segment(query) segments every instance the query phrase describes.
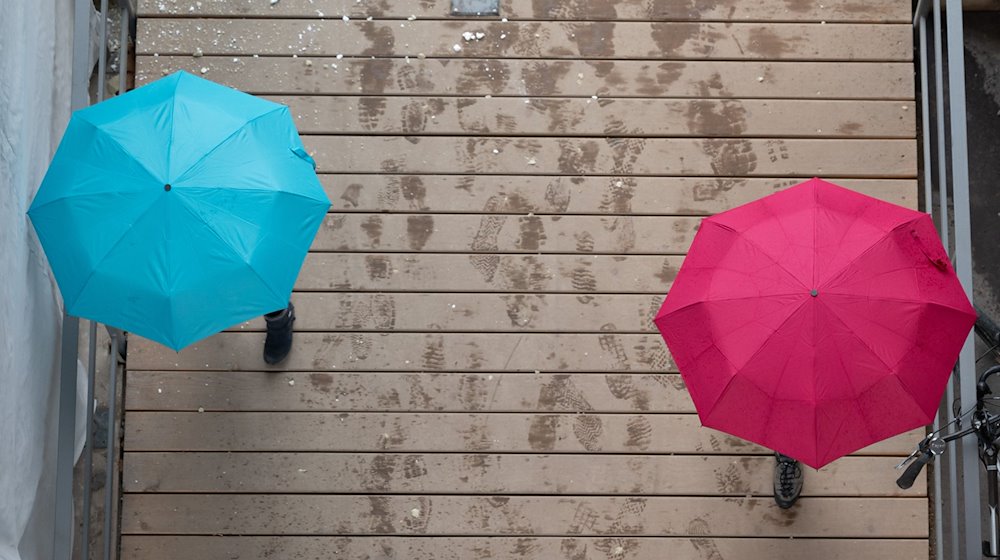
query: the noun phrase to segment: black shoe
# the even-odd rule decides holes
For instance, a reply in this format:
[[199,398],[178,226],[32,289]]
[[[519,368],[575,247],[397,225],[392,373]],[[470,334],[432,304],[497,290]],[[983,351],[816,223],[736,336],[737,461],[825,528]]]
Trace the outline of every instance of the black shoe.
[[776,452],[776,462],[773,481],[774,497],[776,504],[783,509],[789,509],[798,499],[803,487],[803,472],[797,460]]
[[286,358],[292,348],[293,323],[295,319],[294,307],[290,302],[286,309],[266,314],[265,319],[267,330],[263,353],[264,360],[269,364],[277,364]]

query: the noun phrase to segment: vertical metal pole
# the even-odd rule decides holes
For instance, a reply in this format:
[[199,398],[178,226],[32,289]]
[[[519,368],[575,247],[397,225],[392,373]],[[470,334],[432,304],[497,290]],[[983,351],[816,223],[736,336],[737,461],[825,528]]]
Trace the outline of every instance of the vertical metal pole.
[[944,248],[949,250],[948,190],[946,158],[946,132],[944,120],[944,83],[943,72],[944,60],[942,42],[940,0],[933,0],[934,25],[935,79],[935,95],[937,131],[937,142],[940,222],[939,230]]
[[[53,548],[53,559],[58,560],[70,560],[72,555],[73,521],[73,471],[74,463],[78,341],[79,331],[79,320],[63,311],[60,353],[60,369],[57,440]],[[76,111],[89,105],[89,55],[91,3],[87,0],[74,0],[73,48],[71,82],[71,108]]]
[[[958,277],[970,300],[972,296],[971,237],[966,113],[962,0],[946,0],[949,97],[953,191],[956,253],[955,266]],[[963,505],[965,525],[964,546],[966,557],[970,559],[981,555],[981,503],[979,473],[978,442],[972,438],[964,438],[962,442]],[[959,378],[961,403],[970,407],[976,400],[975,359],[971,332],[959,355]]]
[[[925,131],[929,128],[928,85],[927,46],[927,23],[925,15],[920,15],[919,20],[919,48],[921,91],[922,101],[921,106],[923,127]],[[925,163],[924,184],[924,192],[925,210],[928,214],[933,215],[933,196],[931,174],[926,172],[931,166],[930,135],[925,134],[923,144],[923,159]]]
[[[937,183],[939,187],[939,216],[940,220],[939,231],[944,248],[953,256],[950,250],[949,235],[949,219],[947,161],[947,131],[945,127],[944,90],[944,52],[942,38],[940,0],[933,0],[935,111],[936,124],[935,131],[937,158]],[[945,456],[948,467],[948,484],[950,531],[950,558],[959,558],[960,542],[959,534],[958,485],[958,451],[955,445],[949,446]],[[950,410],[951,404],[955,400],[954,377],[946,383],[945,399],[945,410]]]
[[90,320],[89,325],[88,385],[86,403],[86,419],[83,497],[81,543],[81,554],[82,560],[90,560],[90,546],[91,490],[93,451],[93,431],[94,392],[96,369],[96,351],[97,323]]
[[101,0],[100,9],[99,37],[98,41],[99,45],[98,56],[98,102],[103,101],[105,97],[106,81],[107,52],[107,18],[109,9],[108,4],[108,0]]
[[128,43],[130,24],[130,14],[128,6],[128,2],[123,2],[120,11],[120,35],[118,95],[124,94],[127,88],[128,52]]
[[74,464],[76,399],[77,385],[77,361],[79,326],[79,320],[64,313],[62,329],[61,354],[61,371],[59,387],[58,432],[57,440],[55,525],[54,556],[55,560],[70,560],[72,552],[73,524],[73,470]]
[[117,422],[116,413],[118,342],[119,333],[111,332],[111,352],[109,360],[107,451],[105,487],[104,534],[104,560],[111,558],[112,534],[112,506],[114,494],[114,476],[116,472],[116,443],[115,438]]

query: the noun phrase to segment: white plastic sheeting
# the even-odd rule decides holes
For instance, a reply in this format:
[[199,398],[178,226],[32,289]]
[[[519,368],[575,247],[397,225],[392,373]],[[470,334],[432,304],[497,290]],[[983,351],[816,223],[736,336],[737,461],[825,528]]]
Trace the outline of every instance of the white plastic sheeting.
[[[24,212],[41,180],[70,115],[70,89],[73,0],[0,0],[0,560],[38,560],[51,558],[54,521],[54,490],[58,401],[60,313],[57,292],[43,254]],[[78,421],[78,443],[83,425]]]

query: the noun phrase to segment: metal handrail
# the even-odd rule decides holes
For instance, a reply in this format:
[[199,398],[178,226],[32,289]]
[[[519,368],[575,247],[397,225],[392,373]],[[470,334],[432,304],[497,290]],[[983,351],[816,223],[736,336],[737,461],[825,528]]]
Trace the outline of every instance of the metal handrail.
[[[966,121],[962,0],[934,0],[918,0],[912,24],[918,31],[922,112],[925,133],[923,138],[925,211],[933,215],[933,190],[936,185],[939,196],[939,230],[944,247],[949,251],[959,279],[968,297],[972,299],[970,205]],[[975,441],[962,441],[961,460],[953,446],[942,462],[948,473],[948,514],[950,519],[949,554],[944,556],[942,470],[934,469],[936,558],[975,558],[981,554],[980,497],[978,450]],[[954,402],[956,380],[961,403],[973,403],[976,399],[975,358],[971,333],[961,350],[955,372],[946,389],[945,404]],[[928,60],[934,60],[934,123],[930,118]],[[928,18],[933,22],[933,47],[928,46],[927,27]],[[947,42],[942,49],[942,14],[946,19]],[[947,94],[949,121],[946,129],[944,100]],[[936,147],[936,160],[931,159],[931,143]],[[947,66],[947,91],[943,77],[946,60]],[[940,411],[934,425],[941,425]],[[964,524],[964,534],[959,534],[959,526]],[[949,206],[949,191],[953,196]],[[963,474],[959,485],[959,470]]]
[[[71,560],[75,525],[73,521],[73,479],[74,465],[79,319],[63,312],[58,421],[53,560]],[[107,428],[107,451],[104,510],[103,559],[108,560],[113,556],[112,525],[114,490],[113,478],[117,470],[115,452],[118,348],[124,334],[110,327],[111,349],[108,371],[109,379],[109,420]],[[89,106],[89,82],[92,68],[89,59],[91,32],[90,19],[93,8],[92,0],[74,0],[74,25],[71,107],[74,111]],[[81,539],[81,555],[84,560],[90,560],[90,537],[91,489],[94,427],[93,418],[97,323],[91,322],[89,332],[88,380],[84,458],[83,505]],[[119,94],[124,93],[127,86],[129,28],[136,11],[135,0],[118,0],[121,25],[119,59]],[[98,101],[103,101],[106,93],[108,0],[101,0],[98,36]]]

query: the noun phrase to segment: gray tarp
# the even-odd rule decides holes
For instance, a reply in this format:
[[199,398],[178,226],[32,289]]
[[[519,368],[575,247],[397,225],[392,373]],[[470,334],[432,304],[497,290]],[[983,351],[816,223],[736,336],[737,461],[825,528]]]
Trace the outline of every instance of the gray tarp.
[[73,0],[0,0],[0,560],[38,560],[51,558],[53,537],[54,471],[56,447],[59,331],[60,314],[55,285],[37,240],[24,214],[58,143],[70,113],[70,84]]

